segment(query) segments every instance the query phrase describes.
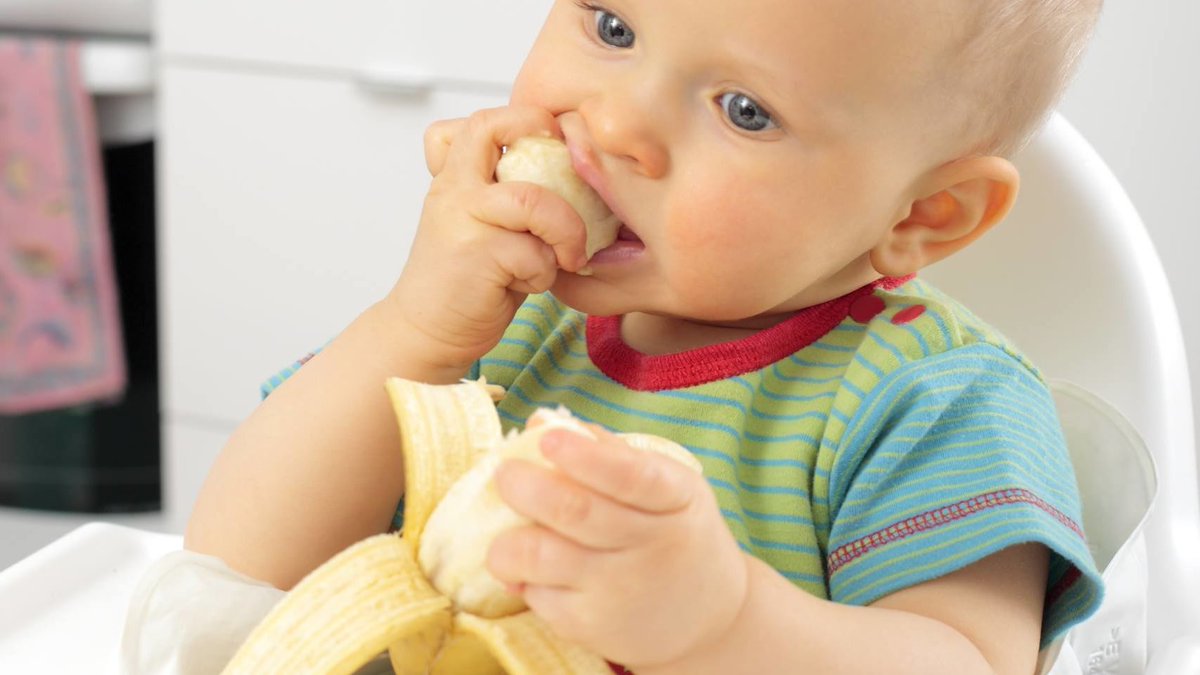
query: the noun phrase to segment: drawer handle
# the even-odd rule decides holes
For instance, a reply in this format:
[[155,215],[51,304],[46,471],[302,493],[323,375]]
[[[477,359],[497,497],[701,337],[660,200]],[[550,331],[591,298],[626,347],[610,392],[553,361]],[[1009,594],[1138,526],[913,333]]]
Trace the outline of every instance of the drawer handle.
[[430,74],[412,67],[383,64],[370,64],[360,69],[355,80],[366,90],[373,93],[407,96],[424,96],[434,89],[434,79]]

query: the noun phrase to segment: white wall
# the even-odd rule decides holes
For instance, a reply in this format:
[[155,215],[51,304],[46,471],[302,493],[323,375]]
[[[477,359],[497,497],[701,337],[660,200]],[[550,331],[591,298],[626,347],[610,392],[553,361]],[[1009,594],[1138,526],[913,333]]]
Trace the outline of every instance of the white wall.
[[1096,35],[1075,82],[1066,95],[1060,110],[1092,143],[1117,175],[1144,219],[1152,239],[1164,263],[1179,311],[1189,358],[1196,418],[1200,420],[1200,312],[1200,276],[1195,267],[1200,249],[1200,212],[1195,201],[1200,194],[1200,74],[1200,3],[1195,0],[1108,0]]

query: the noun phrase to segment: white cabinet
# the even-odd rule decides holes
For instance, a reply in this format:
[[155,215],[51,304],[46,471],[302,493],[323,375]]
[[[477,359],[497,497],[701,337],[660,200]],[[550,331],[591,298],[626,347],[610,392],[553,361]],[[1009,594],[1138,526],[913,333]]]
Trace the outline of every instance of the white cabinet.
[[[394,283],[405,260],[429,181],[423,160],[423,131],[432,121],[506,103],[510,83],[545,16],[551,0],[458,0],[444,3],[373,0],[333,3],[304,0],[161,0],[156,17],[159,56],[159,150],[161,326],[168,507],[174,525],[190,507],[204,475],[228,433],[256,406],[260,382],[329,339]],[[418,91],[403,95],[373,87],[416,82]]]
[[383,296],[398,277],[413,236],[429,178],[423,159],[423,130],[432,120],[504,103],[500,96],[438,93],[416,99],[374,96],[345,81],[267,76],[263,74],[169,66],[160,109],[166,133],[162,141],[163,239],[161,260],[164,271],[165,402],[170,413],[241,420],[257,402],[258,383],[331,338],[367,305]]
[[552,1],[546,0],[467,0],[415,2],[411,0],[353,0],[349,3],[308,0],[164,0],[161,5],[159,38],[169,56],[229,60],[262,65],[287,65],[319,69],[351,79],[362,70],[379,67],[406,69],[424,73],[440,81],[510,84]]

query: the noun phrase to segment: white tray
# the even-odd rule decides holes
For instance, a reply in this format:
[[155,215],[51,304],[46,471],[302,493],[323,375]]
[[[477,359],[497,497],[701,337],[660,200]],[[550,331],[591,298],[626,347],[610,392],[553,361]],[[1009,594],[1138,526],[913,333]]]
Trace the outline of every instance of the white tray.
[[118,652],[128,600],[142,575],[156,559],[182,546],[181,536],[155,533],[106,523],[87,523],[0,573],[0,673],[92,673],[103,675],[118,673]]

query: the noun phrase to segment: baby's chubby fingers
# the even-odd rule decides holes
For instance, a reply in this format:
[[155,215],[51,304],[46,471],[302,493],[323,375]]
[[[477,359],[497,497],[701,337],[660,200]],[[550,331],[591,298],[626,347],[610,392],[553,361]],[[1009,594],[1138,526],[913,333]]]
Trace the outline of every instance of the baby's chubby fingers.
[[677,461],[655,452],[631,448],[617,436],[595,425],[588,425],[598,438],[595,442],[565,431],[549,431],[540,442],[543,456],[574,481],[629,507],[653,514],[673,513],[687,508],[707,485],[701,475]]
[[494,477],[496,487],[502,499],[516,512],[584,547],[597,550],[622,550],[653,539],[659,525],[654,516],[628,507],[591,490],[554,469],[523,460],[507,460],[499,466]]
[[461,135],[467,124],[467,118],[456,118],[436,121],[427,128],[424,134],[424,152],[427,168],[431,176],[436,177],[441,173],[451,146],[455,138]]
[[598,558],[606,554],[583,546],[541,526],[532,525],[525,527],[519,527],[503,532],[494,539],[489,549],[486,563],[489,571],[500,581],[512,586],[538,585],[560,587],[577,587],[581,580],[589,576]]
[[553,249],[558,266],[568,271],[576,271],[587,264],[585,250],[587,235],[583,221],[567,201],[552,191],[531,183],[514,182],[493,184],[485,187],[479,199],[469,205],[469,214],[476,219],[515,232],[528,232]]

